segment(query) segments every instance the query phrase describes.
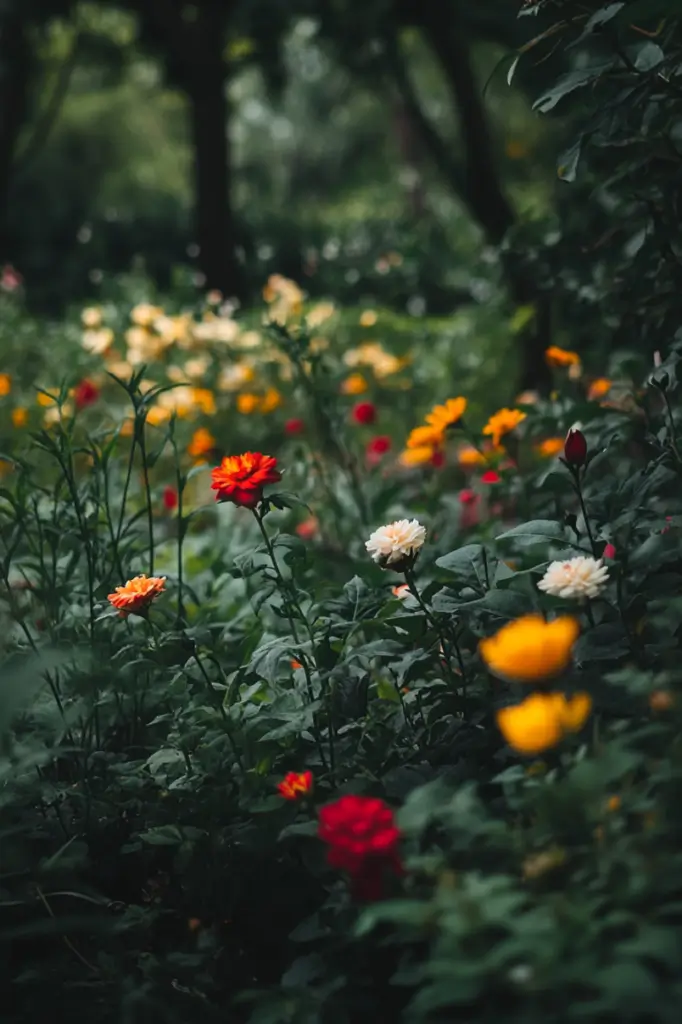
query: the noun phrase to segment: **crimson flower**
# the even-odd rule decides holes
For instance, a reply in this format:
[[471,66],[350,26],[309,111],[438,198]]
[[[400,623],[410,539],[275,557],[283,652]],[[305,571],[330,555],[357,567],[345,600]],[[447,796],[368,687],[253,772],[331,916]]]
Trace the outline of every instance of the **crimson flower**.
[[357,424],[361,425],[369,425],[374,423],[377,414],[375,405],[370,402],[361,402],[356,404],[352,411],[352,417]]
[[616,556],[616,549],[614,545],[610,542],[605,545],[605,547],[603,551],[602,558],[614,560]]
[[568,431],[564,446],[564,457],[567,463],[574,466],[580,466],[584,465],[587,455],[587,441],[582,431],[573,428]]
[[431,465],[435,468],[442,468],[445,463],[445,455],[443,451],[437,450],[433,452],[430,461]]
[[384,435],[378,435],[371,439],[366,446],[366,451],[368,455],[373,455],[380,456],[385,454],[391,449],[391,437]]
[[494,470],[491,469],[484,472],[481,477],[481,482],[487,484],[495,484],[501,482],[501,476]]
[[100,393],[98,388],[89,379],[83,379],[73,390],[74,399],[77,409],[82,409],[96,402]]
[[355,795],[346,795],[320,809],[319,816],[318,837],[328,845],[327,860],[330,865],[346,872],[350,877],[352,894],[356,899],[369,902],[381,899],[384,875],[389,872],[399,876],[404,872],[398,849],[400,833],[396,825],[392,809],[382,799]]
[[277,468],[277,458],[257,452],[247,452],[241,455],[224,457],[219,467],[212,469],[212,489],[217,491],[216,500],[220,502],[229,501],[238,506],[254,509],[262,499],[264,486],[281,481],[281,475]]
[[285,433],[291,436],[297,435],[303,432],[305,428],[305,424],[302,418],[293,418],[286,421],[284,425],[284,429]]
[[163,504],[165,509],[170,512],[174,510],[178,504],[178,494],[176,489],[171,486],[167,486],[163,492]]

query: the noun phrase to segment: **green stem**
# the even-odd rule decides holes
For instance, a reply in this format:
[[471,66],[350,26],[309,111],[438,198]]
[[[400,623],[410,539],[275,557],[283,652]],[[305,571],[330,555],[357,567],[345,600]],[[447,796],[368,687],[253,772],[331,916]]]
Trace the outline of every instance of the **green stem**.
[[583,495],[582,484],[580,473],[580,468],[573,469],[571,466],[574,483],[574,487],[578,498],[593,556],[595,559],[598,557],[596,545],[592,532]]
[[666,391],[661,388],[661,393],[663,397],[669,421],[669,429],[671,446],[676,458],[678,465],[682,465],[682,459],[677,445],[674,418],[669,399]]
[[147,510],[149,549],[149,575],[153,577],[154,571],[154,539],[153,516],[153,509],[150,484],[145,436],[144,432],[145,420],[142,420],[137,439],[142,458],[142,464]]
[[[422,598],[417,587],[413,569],[411,567],[403,570],[408,587],[424,614],[428,623],[434,630],[438,638],[442,651],[445,667],[445,673],[453,689],[457,689],[457,682],[452,672],[447,640],[437,620]],[[462,658],[458,643],[454,642],[455,651],[462,675],[463,692],[466,692],[466,677]]]

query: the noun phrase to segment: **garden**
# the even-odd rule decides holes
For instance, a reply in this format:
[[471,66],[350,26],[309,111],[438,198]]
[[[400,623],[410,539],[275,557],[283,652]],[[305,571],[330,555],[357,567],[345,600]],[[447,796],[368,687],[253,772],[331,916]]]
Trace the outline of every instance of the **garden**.
[[[3,1021],[92,1020],[102,1024],[415,1024],[678,1023],[682,1009],[682,414],[678,405],[682,355],[682,14],[676,0],[533,0],[438,3],[198,2],[185,12],[184,72],[173,48],[175,6],[43,2],[0,9],[0,70],[14,67],[2,42],[22,37],[44,71],[48,107],[61,79],[50,62],[71,62],[49,139],[24,171],[23,158],[45,126],[41,105],[13,139],[14,176],[0,220],[0,993]],[[114,153],[91,190],[72,143],[119,103],[117,133],[136,110],[150,67],[161,68],[148,109],[159,152]],[[232,158],[177,128],[182,93],[206,112],[215,27],[233,110],[234,182],[206,170]],[[277,71],[283,57],[292,137],[261,81]],[[169,153],[196,165],[188,211],[173,196],[189,188]]]

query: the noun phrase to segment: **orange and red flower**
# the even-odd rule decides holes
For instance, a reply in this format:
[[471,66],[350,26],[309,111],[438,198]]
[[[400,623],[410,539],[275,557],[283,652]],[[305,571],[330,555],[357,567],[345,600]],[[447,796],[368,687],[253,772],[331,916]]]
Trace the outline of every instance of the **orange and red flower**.
[[278,783],[277,788],[281,796],[285,799],[294,801],[303,796],[309,795],[312,791],[313,785],[313,776],[311,771],[303,772],[291,772],[287,773],[282,781]]
[[320,809],[318,835],[321,840],[328,844],[327,860],[331,866],[346,871],[350,877],[352,893],[357,900],[374,901],[382,897],[384,875],[389,872],[399,876],[404,872],[398,849],[400,834],[390,807],[382,799],[355,795],[346,795]]
[[119,612],[120,617],[124,618],[131,614],[135,614],[145,617],[152,602],[165,590],[166,577],[149,577],[142,574],[130,580],[123,586],[117,587],[114,592],[108,595],[108,600]]
[[211,488],[217,492],[216,500],[220,502],[229,501],[240,507],[254,509],[262,499],[264,487],[269,484],[279,482],[282,476],[277,469],[277,458],[257,452],[247,452],[241,455],[224,457],[219,467],[212,469],[212,481]]

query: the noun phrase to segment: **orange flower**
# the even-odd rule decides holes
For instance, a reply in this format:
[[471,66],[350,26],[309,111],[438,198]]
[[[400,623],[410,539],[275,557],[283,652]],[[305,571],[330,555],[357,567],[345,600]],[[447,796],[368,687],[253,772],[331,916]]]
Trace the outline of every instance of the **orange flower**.
[[457,463],[463,469],[472,469],[482,465],[486,464],[486,456],[472,445],[465,445],[457,450]]
[[358,395],[367,391],[368,385],[364,376],[359,373],[353,373],[342,382],[340,389],[342,394],[351,395]]
[[588,391],[588,400],[595,401],[605,396],[610,390],[612,386],[612,382],[607,378],[596,378],[590,385]]
[[487,424],[483,430],[483,434],[492,437],[492,442],[494,447],[498,447],[502,436],[514,430],[527,417],[526,413],[516,409],[503,408],[491,416]]
[[564,438],[554,437],[553,438],[549,438],[539,443],[535,446],[537,452],[540,456],[550,458],[555,456],[562,452],[564,448]]
[[199,408],[203,414],[210,416],[216,414],[216,405],[214,396],[211,390],[206,388],[193,388],[191,394],[192,400]]
[[407,449],[415,449],[425,447],[438,448],[442,443],[444,439],[442,431],[432,425],[415,427],[410,433],[406,442]]
[[217,491],[216,501],[230,501],[240,507],[254,509],[263,496],[263,489],[267,484],[279,482],[282,476],[277,469],[277,459],[257,452],[247,452],[241,455],[225,457],[220,466],[213,469],[211,488]]
[[143,574],[130,580],[123,586],[117,587],[114,592],[108,595],[108,600],[119,612],[120,617],[124,618],[131,614],[135,614],[145,617],[152,602],[164,591],[166,579],[165,577],[148,577]]
[[11,414],[12,422],[15,428],[19,428],[25,426],[28,420],[28,410],[24,407],[16,407]]
[[561,693],[535,693],[519,704],[499,709],[496,715],[497,723],[506,741],[518,752],[524,755],[533,755],[557,745],[568,732],[576,732],[581,729],[590,713],[592,702],[588,694],[579,693],[568,699]]
[[434,448],[429,445],[413,448],[405,449],[400,455],[398,460],[401,466],[408,468],[416,466],[424,465],[431,462],[434,457]]
[[308,795],[312,792],[313,782],[313,776],[311,771],[306,771],[301,773],[293,772],[287,773],[283,781],[278,784],[277,788],[280,794],[284,799],[291,800],[297,800],[299,797]]
[[425,418],[425,422],[438,431],[443,433],[450,427],[454,426],[460,421],[466,410],[467,404],[466,398],[460,396],[455,398],[448,399],[443,405],[436,405],[432,410]]
[[193,435],[187,450],[190,456],[194,458],[199,458],[209,453],[215,449],[217,443],[215,438],[208,429],[202,427],[196,430]]
[[11,391],[12,387],[12,379],[10,375],[6,373],[0,373],[0,396],[4,396],[8,395]]
[[563,349],[557,346],[551,346],[545,350],[545,357],[546,361],[550,367],[561,368],[580,365],[580,358],[577,353],[572,351]]

